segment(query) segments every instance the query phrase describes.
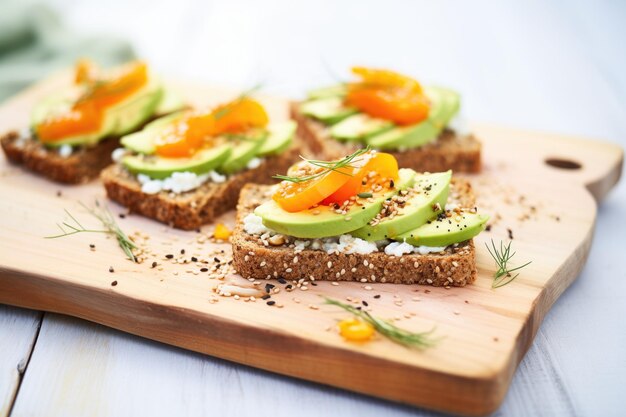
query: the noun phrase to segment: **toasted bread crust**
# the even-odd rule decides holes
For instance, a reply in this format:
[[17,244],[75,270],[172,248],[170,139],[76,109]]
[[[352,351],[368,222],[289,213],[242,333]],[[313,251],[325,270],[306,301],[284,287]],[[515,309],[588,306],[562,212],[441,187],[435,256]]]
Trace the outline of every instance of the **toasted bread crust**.
[[[443,252],[424,255],[414,254],[406,254],[398,257],[379,252],[364,254],[328,253],[322,250],[305,249],[297,252],[292,246],[265,246],[259,237],[246,233],[243,228],[243,218],[254,210],[260,204],[268,199],[270,187],[250,184],[242,189],[237,209],[237,224],[231,238],[233,253],[233,267],[245,278],[265,279],[279,277],[290,280],[307,279],[338,281],[381,282],[401,284],[420,284],[436,286],[464,286],[475,281],[477,275],[474,244],[472,240],[448,248]],[[471,208],[474,204],[474,199],[469,182],[455,178],[451,188],[451,196],[463,206]]]
[[[449,130],[445,130],[435,141],[418,148],[408,149],[404,151],[389,151],[398,161],[399,166],[423,172],[438,172],[450,169],[456,172],[477,173],[481,171],[481,143],[472,135],[460,136]],[[290,103],[290,115],[298,124],[298,134],[307,144],[312,151],[321,157],[328,159],[337,159],[352,153],[358,148],[358,144],[343,143],[331,138],[325,125],[302,114],[299,110],[299,103]]]
[[131,211],[183,230],[194,230],[206,223],[210,222],[218,216],[230,210],[235,208],[241,188],[247,183],[252,182],[267,184],[273,183],[272,175],[278,172],[284,172],[296,159],[300,151],[297,146],[293,146],[280,155],[268,157],[256,168],[246,170],[231,176],[223,183],[208,182],[194,190],[179,194],[162,191],[156,194],[147,194],[141,191],[141,186],[136,177],[119,164],[112,165],[103,171],[101,175],[108,197],[126,207]]
[[51,180],[62,183],[71,184],[79,184],[89,182],[98,176],[101,170],[112,163],[111,152],[119,146],[119,137],[111,137],[98,142],[95,146],[75,148],[70,156],[62,157],[55,148],[47,148],[39,142],[31,138],[21,137],[15,130],[6,134],[0,138],[0,143],[9,161],[24,166],[30,170]]

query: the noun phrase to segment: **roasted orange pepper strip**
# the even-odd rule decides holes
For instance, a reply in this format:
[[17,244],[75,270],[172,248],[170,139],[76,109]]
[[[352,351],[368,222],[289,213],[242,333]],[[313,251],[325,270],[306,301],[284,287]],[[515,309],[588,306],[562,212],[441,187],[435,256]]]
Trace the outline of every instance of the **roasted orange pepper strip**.
[[100,75],[93,64],[86,61],[79,61],[76,69],[75,82],[85,85],[85,92],[73,105],[63,112],[53,115],[36,127],[37,135],[42,142],[54,142],[72,136],[97,132],[101,127],[103,121],[105,109],[119,102],[133,93],[146,84],[148,76],[146,63],[140,62],[134,62],[126,65],[105,75]]
[[272,198],[285,210],[289,212],[296,212],[305,210],[317,204],[335,192],[354,176],[358,172],[359,168],[346,167],[331,171],[317,178],[301,183],[284,184],[278,192]]
[[268,122],[268,117],[262,105],[256,101],[249,98],[241,98],[220,106],[209,112],[191,114],[164,130],[157,139],[156,154],[165,157],[188,157],[192,155],[214,137],[226,133],[240,133],[255,127],[265,127]]
[[322,201],[322,204],[327,205],[335,203],[342,205],[347,200],[364,190],[364,179],[372,172],[376,172],[378,178],[388,178],[394,180],[398,179],[398,164],[396,159],[390,154],[377,152],[372,155],[363,168],[350,178],[347,182],[331,195]]
[[370,69],[361,67],[355,67],[352,72],[361,78],[361,82],[350,84],[346,98],[346,104],[357,108],[371,116],[388,120],[400,125],[416,124],[427,118],[430,108],[430,102],[423,92],[421,85],[415,80],[400,74],[387,70]]

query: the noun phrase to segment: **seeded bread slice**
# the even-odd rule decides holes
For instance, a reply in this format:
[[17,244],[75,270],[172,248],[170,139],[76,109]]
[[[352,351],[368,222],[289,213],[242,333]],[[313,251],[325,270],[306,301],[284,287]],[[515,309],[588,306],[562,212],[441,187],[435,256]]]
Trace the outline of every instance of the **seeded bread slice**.
[[[103,139],[93,146],[86,146],[74,147],[70,156],[62,156],[57,148],[49,148],[30,136],[30,132],[21,134],[16,131],[11,131],[0,137],[0,143],[8,160],[13,163],[21,165],[38,174],[56,182],[68,184],[83,184],[97,178],[102,170],[113,163],[111,153],[120,146],[121,136],[111,136]],[[148,123],[160,117],[167,116],[168,112],[151,117],[134,130],[139,131]]]
[[[269,278],[330,280],[335,281],[382,282],[401,284],[422,284],[436,286],[464,286],[476,280],[475,246],[472,239],[448,248],[443,252],[424,255],[416,254],[406,254],[398,257],[379,252],[368,254],[327,253],[326,251],[307,249],[296,251],[292,238],[280,237],[272,241],[276,246],[258,236],[246,233],[243,227],[243,219],[259,205],[270,198],[273,187],[250,184],[243,188],[237,208],[237,223],[231,239],[233,251],[233,267],[245,278],[265,279]],[[450,200],[464,207],[474,207],[474,196],[468,181],[454,178],[451,184]],[[282,239],[285,243],[279,244]]]
[[[440,136],[434,141],[418,148],[389,152],[397,159],[399,166],[414,169],[419,172],[439,172],[451,169],[456,172],[476,173],[481,171],[481,143],[472,135],[458,135],[450,130],[444,130]],[[314,153],[326,159],[338,159],[350,154],[362,146],[358,143],[346,143],[333,139],[330,135],[328,127],[320,122],[306,116],[299,111],[299,103],[291,103],[290,108],[291,117],[298,123],[298,134],[307,144]]]
[[22,165],[34,172],[54,181],[69,184],[79,184],[89,182],[98,176],[101,170],[112,163],[111,152],[119,146],[119,137],[113,137],[102,140],[96,146],[74,148],[72,153],[66,157],[59,154],[58,149],[48,148],[39,142],[29,137],[22,136],[17,132],[13,131],[6,134],[0,138],[0,143],[8,160],[15,164]]
[[296,161],[301,150],[296,144],[280,155],[267,157],[257,168],[249,169],[232,175],[223,183],[208,182],[194,190],[178,194],[164,191],[154,194],[147,194],[142,192],[141,185],[135,176],[119,164],[112,165],[104,170],[101,175],[108,197],[126,207],[131,211],[159,221],[183,230],[194,230],[205,224],[210,222],[218,216],[235,208],[240,191],[245,184],[252,182],[264,184],[270,184],[275,182],[271,177],[277,173],[284,172]]

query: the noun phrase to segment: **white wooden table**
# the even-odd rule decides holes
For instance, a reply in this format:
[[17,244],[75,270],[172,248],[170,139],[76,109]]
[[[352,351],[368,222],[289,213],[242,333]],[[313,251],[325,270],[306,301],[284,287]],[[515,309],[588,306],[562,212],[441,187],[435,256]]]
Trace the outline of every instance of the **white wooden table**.
[[[626,5],[622,2],[561,2],[333,1],[212,2],[197,0],[163,2],[87,1],[54,0],[52,5],[62,10],[69,23],[80,31],[116,33],[130,39],[141,53],[163,73],[242,88],[262,80],[267,91],[296,97],[308,88],[332,81],[331,71],[346,74],[345,69],[357,63],[396,68],[425,80],[450,85],[463,92],[465,114],[471,119],[608,139],[626,145]],[[275,416],[342,415],[432,415],[426,412],[279,376],[148,341],[73,318],[0,306],[0,416],[117,416],[242,415],[270,413]],[[587,266],[580,277],[553,307],[518,371],[499,415],[526,416],[615,416],[624,414],[626,377],[626,271],[623,266],[626,205],[626,183],[622,182],[600,208],[596,237]]]

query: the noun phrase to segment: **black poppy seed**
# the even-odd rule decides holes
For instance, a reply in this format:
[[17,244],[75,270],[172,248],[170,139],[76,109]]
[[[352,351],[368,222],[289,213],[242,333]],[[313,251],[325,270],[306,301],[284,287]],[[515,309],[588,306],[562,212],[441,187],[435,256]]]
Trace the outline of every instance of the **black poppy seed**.
[[272,295],[263,295],[261,298],[264,300],[266,300],[272,297],[270,296]]
[[395,184],[393,180],[390,180],[389,186],[390,188],[394,188],[395,186]]
[[95,244],[89,244],[89,246],[92,250],[93,249],[95,248]]
[[267,301],[266,304],[270,306],[271,306],[275,305],[275,301],[271,300],[269,301]]
[[125,214],[121,213],[118,214],[119,218],[123,219],[127,216]]
[[213,260],[217,263],[220,263],[220,259],[216,257],[215,256]]
[[111,286],[115,286],[119,283],[116,281],[112,281],[111,284]]
[[314,282],[311,282],[310,285],[315,286],[319,285],[318,284]]
[[208,272],[208,268],[204,267],[200,269],[200,272]]
[[199,260],[197,258],[192,256],[191,259],[192,262],[196,262]]
[[380,299],[381,297],[381,295],[379,294],[375,295],[374,296],[375,299]]
[[281,284],[286,284],[287,282],[286,280],[282,278],[278,278],[278,282]]
[[367,307],[369,304],[364,300],[363,299],[362,304]]
[[361,310],[363,308],[361,306],[357,306],[355,307],[357,310]]
[[485,231],[490,232],[492,227],[491,225],[487,225],[485,229]]
[[293,287],[293,285],[291,284],[289,284],[284,288],[288,289],[292,289]]
[[111,265],[109,268],[109,272],[112,273],[114,272],[114,269]]
[[60,190],[56,192],[57,197],[61,197],[62,196],[62,192]]
[[179,253],[184,255],[185,253],[185,249],[181,249],[180,251],[181,252]]
[[155,261],[154,263],[153,261],[151,267],[154,268],[157,266],[157,262]]
[[514,239],[513,234],[513,233],[512,229],[508,228],[507,227],[507,231],[509,239],[512,240]]
[[168,259],[171,259],[175,256],[172,254],[168,254],[164,256]]

